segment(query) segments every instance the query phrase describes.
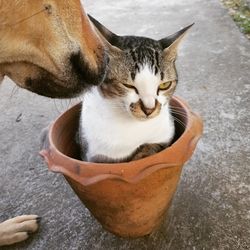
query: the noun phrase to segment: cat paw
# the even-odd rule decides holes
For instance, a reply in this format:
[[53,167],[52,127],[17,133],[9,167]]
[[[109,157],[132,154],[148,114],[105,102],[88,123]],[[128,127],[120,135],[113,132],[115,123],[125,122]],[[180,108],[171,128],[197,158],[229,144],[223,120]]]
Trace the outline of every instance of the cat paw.
[[23,215],[5,221],[1,223],[0,224],[0,246],[7,245],[9,245],[20,242],[25,240],[33,233],[38,229],[41,218],[36,215]]
[[131,159],[132,161],[137,160],[150,156],[159,152],[165,148],[165,144],[158,144],[154,143],[156,144],[144,144],[137,148],[137,149],[133,155]]

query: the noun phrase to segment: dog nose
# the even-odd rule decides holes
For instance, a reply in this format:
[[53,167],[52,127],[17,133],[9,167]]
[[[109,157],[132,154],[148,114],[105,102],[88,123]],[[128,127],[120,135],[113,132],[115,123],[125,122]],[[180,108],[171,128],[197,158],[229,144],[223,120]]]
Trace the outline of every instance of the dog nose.
[[155,102],[155,106],[152,108],[145,107],[145,106],[141,100],[140,99],[140,104],[141,110],[146,114],[144,115],[150,116],[154,111],[156,107],[156,100]]

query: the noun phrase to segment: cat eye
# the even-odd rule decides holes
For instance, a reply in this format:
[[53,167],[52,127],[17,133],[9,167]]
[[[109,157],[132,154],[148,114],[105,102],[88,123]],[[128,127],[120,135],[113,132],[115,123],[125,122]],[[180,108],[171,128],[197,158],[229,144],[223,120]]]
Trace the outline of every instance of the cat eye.
[[159,90],[168,90],[172,85],[175,81],[167,81],[169,82],[165,82],[159,85]]
[[122,84],[127,88],[135,90],[135,91],[138,95],[138,91],[135,86],[128,84],[124,84],[126,83]]

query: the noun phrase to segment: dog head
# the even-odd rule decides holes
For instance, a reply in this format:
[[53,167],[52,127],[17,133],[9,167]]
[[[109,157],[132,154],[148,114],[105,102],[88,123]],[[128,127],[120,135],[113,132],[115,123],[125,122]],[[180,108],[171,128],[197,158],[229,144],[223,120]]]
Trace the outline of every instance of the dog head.
[[0,2],[0,77],[6,75],[14,81],[21,87],[41,95],[56,98],[64,98],[76,96],[89,86],[96,85],[102,82],[106,72],[107,58],[103,44],[96,33],[84,11],[79,0],[29,0],[15,1],[4,0]]

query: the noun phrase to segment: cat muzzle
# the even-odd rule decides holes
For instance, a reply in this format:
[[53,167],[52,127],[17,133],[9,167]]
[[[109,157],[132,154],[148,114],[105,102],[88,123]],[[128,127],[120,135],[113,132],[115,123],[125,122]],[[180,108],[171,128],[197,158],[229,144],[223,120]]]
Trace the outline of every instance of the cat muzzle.
[[148,108],[144,106],[146,105],[144,105],[142,100],[140,98],[140,107],[142,111],[143,111],[145,115],[149,116],[156,110],[157,104],[157,103],[159,101],[155,100],[155,106],[152,108]]

